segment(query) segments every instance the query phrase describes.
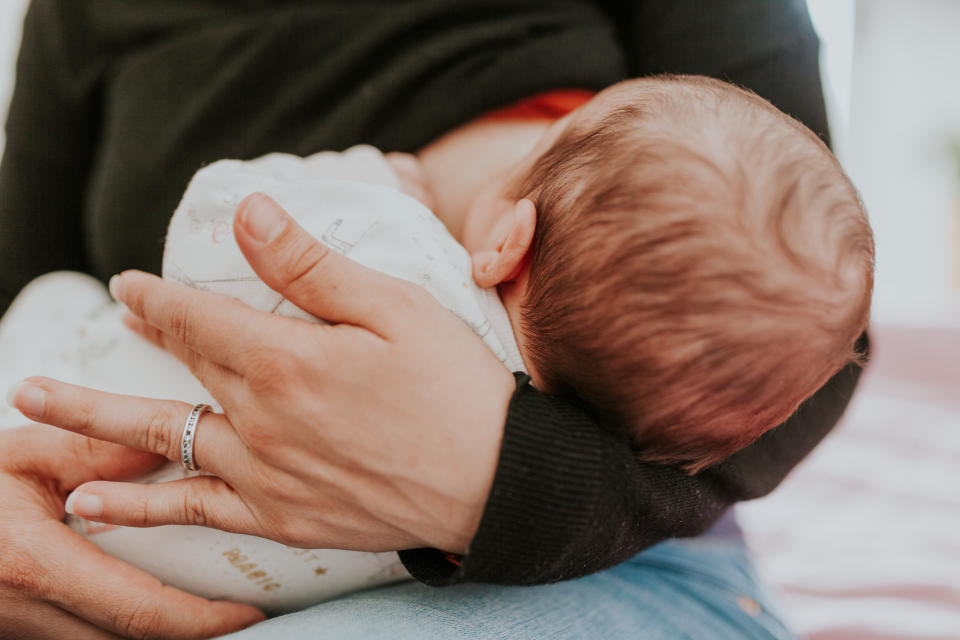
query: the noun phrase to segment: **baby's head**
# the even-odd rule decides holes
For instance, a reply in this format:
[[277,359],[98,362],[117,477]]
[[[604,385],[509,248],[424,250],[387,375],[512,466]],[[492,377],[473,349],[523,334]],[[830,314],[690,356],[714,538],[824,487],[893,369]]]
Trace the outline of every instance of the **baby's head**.
[[855,190],[830,152],[811,132],[757,96],[724,83],[700,77],[662,77],[625,82],[608,89],[550,129],[537,148],[509,174],[479,197],[465,224],[465,244],[474,256],[475,277],[483,287],[498,284],[536,386],[553,393],[574,393],[625,426],[645,459],[683,464],[692,472],[721,460],[784,420],[833,374],[857,357],[853,346],[867,324],[872,289],[873,245],[870,227]]

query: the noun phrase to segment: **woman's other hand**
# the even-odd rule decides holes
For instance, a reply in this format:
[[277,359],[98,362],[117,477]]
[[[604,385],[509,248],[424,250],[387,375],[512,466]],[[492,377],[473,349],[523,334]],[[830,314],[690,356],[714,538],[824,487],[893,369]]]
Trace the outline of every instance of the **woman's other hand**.
[[0,637],[27,640],[37,638],[101,639],[122,637],[143,638],[195,638],[217,636],[263,620],[263,614],[250,606],[222,602],[210,602],[163,585],[157,579],[107,555],[63,524],[65,497],[69,491],[83,482],[102,479],[121,479],[141,474],[162,460],[158,456],[36,425],[0,432],[0,626]]
[[[318,243],[269,198],[254,194],[239,205],[234,227],[238,244],[263,281],[300,307],[335,324],[319,325],[260,312],[230,298],[185,287],[139,272],[127,272],[111,281],[112,293],[131,310],[130,326],[184,361],[224,408],[224,414],[205,414],[197,427],[194,452],[197,465],[215,475],[149,486],[104,482],[83,485],[70,505],[76,514],[99,521],[136,526],[188,523],[262,536],[299,547],[389,550],[426,546],[464,553],[477,529],[495,473],[507,408],[515,385],[514,378],[467,327],[419,287],[362,267]],[[31,379],[25,387],[43,392],[44,400],[29,406],[18,392],[15,406],[32,419],[180,460],[181,435],[191,404],[111,395],[44,379]]]

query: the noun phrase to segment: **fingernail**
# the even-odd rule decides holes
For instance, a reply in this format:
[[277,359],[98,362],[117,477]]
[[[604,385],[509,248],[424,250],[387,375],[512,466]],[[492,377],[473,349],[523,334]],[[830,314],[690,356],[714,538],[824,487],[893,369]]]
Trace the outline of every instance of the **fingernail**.
[[266,244],[275,239],[284,229],[287,223],[287,217],[283,211],[265,196],[261,194],[255,194],[247,198],[243,213],[243,224],[252,237],[259,242]]
[[68,497],[65,504],[65,512],[83,517],[98,517],[102,515],[104,506],[102,498],[98,496],[74,491]]
[[120,302],[122,294],[121,274],[116,274],[111,277],[108,284],[108,289],[111,295],[116,301]]
[[6,402],[9,407],[14,407],[14,398],[20,388],[23,384],[22,381],[14,384],[9,387],[6,393]]
[[[44,412],[47,394],[45,390],[25,382],[20,382],[9,389],[6,396],[6,399],[9,406],[16,408],[25,414],[38,416],[42,416]],[[18,401],[15,406],[14,402],[15,397]]]

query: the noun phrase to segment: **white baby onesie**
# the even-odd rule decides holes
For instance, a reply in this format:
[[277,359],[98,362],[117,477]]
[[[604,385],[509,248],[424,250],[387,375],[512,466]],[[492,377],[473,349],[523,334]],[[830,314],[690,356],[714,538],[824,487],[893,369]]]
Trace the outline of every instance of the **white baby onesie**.
[[[193,178],[170,224],[163,262],[163,277],[238,298],[259,309],[312,321],[316,320],[261,283],[242,256],[232,237],[232,220],[238,201],[256,190],[268,194],[323,243],[361,264],[421,285],[474,330],[511,371],[524,369],[505,310],[494,290],[480,290],[472,280],[470,258],[427,207],[398,191],[394,174],[378,150],[363,145],[341,153],[325,152],[305,159],[276,153],[253,161],[219,161],[204,168]],[[355,590],[407,578],[396,554],[294,549],[269,540],[197,527],[160,527],[143,529],[106,526],[71,517],[67,524],[109,553],[148,571],[167,583],[205,597],[247,602],[272,613],[291,611]],[[8,386],[29,375],[44,375],[109,391],[218,405],[181,363],[122,327],[121,311],[98,282],[84,274],[60,273],[41,277],[23,290],[0,322],[0,383]],[[168,481],[189,475],[173,462],[138,481]],[[16,411],[0,408],[0,428],[19,426],[25,421]]]
[[239,201],[257,190],[272,197],[309,232],[331,248],[368,267],[420,285],[476,332],[499,359],[514,372],[524,368],[506,312],[494,289],[480,289],[473,281],[470,257],[434,214],[417,200],[398,191],[395,178],[382,154],[371,146],[358,146],[341,153],[323,152],[304,159],[284,154],[273,154],[248,162],[223,160],[203,168],[194,176],[169,226],[163,263],[163,278],[235,297],[260,310],[316,321],[260,281],[242,255],[232,236],[232,219]]

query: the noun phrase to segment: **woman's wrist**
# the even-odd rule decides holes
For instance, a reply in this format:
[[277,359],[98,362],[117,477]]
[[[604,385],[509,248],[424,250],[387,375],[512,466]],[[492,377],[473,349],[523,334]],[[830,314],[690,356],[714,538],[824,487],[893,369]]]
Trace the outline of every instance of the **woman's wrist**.
[[506,584],[537,584],[589,573],[598,569],[593,562],[570,556],[570,540],[577,541],[573,548],[589,551],[597,535],[593,506],[602,509],[611,502],[634,501],[625,491],[612,496],[609,486],[599,479],[612,476],[608,471],[615,467],[626,481],[633,461],[630,444],[624,435],[603,428],[578,402],[545,394],[530,386],[528,375],[515,373],[515,389],[510,401],[496,473],[476,534],[471,540],[468,552],[454,564],[443,550],[424,548],[400,552],[401,559],[412,575],[420,581],[437,586],[473,581]]

